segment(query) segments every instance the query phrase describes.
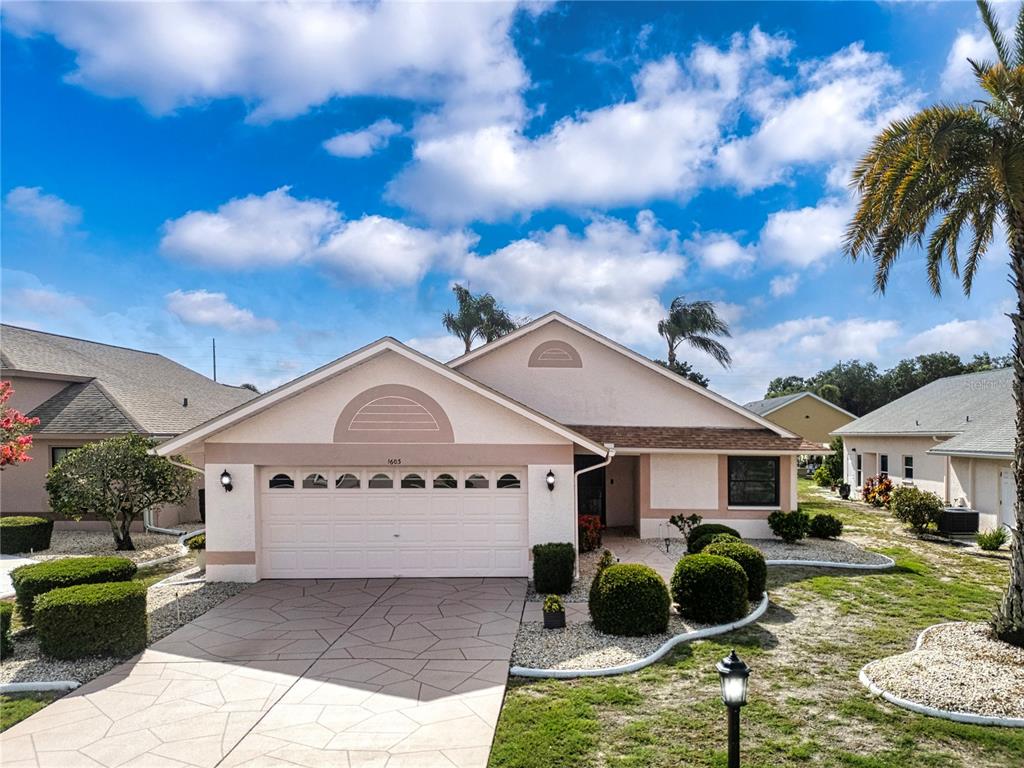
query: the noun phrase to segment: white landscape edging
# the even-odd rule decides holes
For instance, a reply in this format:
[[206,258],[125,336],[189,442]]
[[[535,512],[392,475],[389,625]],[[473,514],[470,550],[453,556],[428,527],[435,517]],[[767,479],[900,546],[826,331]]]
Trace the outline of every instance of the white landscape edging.
[[0,684],[0,694],[27,693],[31,692],[66,691],[74,690],[81,685],[78,681],[70,680],[63,681],[35,682],[18,682],[4,683]]
[[768,595],[765,591],[759,604],[751,613],[739,620],[726,624],[695,630],[677,635],[669,639],[650,655],[642,659],[626,664],[607,668],[587,669],[542,669],[513,666],[509,672],[512,676],[532,678],[552,678],[569,679],[583,677],[612,676],[636,671],[652,664],[664,657],[672,648],[681,643],[727,633],[756,621],[765,613],[768,607]]
[[136,564],[137,569],[146,569],[179,559],[187,555],[189,550],[185,547],[178,544],[182,547],[179,552],[174,554],[139,563]]
[[822,567],[842,569],[865,570],[886,570],[895,566],[895,561],[884,554],[872,552],[878,556],[886,559],[886,563],[852,563],[829,561],[807,560],[798,559],[766,560],[766,566],[799,566]]
[[[1024,728],[1024,718],[1003,717],[977,714],[941,709],[899,697],[879,687],[867,673],[867,669],[875,660],[865,665],[859,672],[859,681],[874,695],[879,696],[894,705],[924,715],[957,722],[977,725]],[[931,630],[957,622],[943,622],[926,628],[920,633],[912,651],[920,650],[925,637]]]

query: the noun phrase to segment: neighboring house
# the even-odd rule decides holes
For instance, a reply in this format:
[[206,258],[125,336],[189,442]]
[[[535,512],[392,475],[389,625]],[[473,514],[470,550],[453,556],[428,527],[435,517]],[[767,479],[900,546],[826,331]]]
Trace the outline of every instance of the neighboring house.
[[979,526],[983,531],[1001,524],[1012,525],[1017,491],[1011,470],[1015,411],[1012,393],[1013,368],[961,375],[936,380],[835,431],[844,438],[844,477],[856,489],[862,487],[864,478],[885,473],[896,483],[912,484],[938,495],[948,504],[968,507],[979,511]]
[[832,432],[856,419],[855,415],[824,399],[812,392],[801,392],[747,403],[744,407],[764,418],[800,436],[809,442],[826,445],[830,442]]
[[[68,451],[89,442],[129,433],[137,433],[162,439],[178,434],[256,396],[251,390],[220,384],[161,355],[0,324],[0,378],[11,381],[15,392],[9,405],[41,421],[33,430],[32,461],[0,472],[0,512],[5,515],[50,515],[45,485],[46,472]],[[168,506],[158,511],[152,523],[166,527],[186,519],[198,519],[198,492],[184,508]],[[78,525],[67,521],[58,524],[67,527],[98,527],[101,523],[87,520]]]
[[[207,570],[210,579],[251,581],[260,578],[435,576],[526,576],[532,544],[577,541],[577,511],[598,514],[609,525],[631,528],[645,538],[678,535],[666,521],[674,512],[699,513],[708,521],[725,521],[747,535],[768,536],[767,514],[797,507],[796,456],[822,449],[559,314],[552,313],[445,365],[388,338],[381,339],[173,438],[157,448],[157,453],[203,454],[207,479]],[[230,486],[220,491],[212,478],[221,478]]]

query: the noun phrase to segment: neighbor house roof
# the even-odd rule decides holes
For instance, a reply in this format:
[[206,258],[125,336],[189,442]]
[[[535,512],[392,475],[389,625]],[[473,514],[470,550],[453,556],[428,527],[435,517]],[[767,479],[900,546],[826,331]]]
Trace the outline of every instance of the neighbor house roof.
[[836,430],[834,434],[851,437],[860,435],[913,436],[949,436],[946,440],[928,452],[942,455],[1012,456],[1014,437],[1014,403],[1012,393],[1013,369],[1005,369],[948,377],[934,381]]
[[841,413],[855,419],[855,415],[819,396],[812,392],[806,391],[745,403],[744,408],[764,417],[786,406],[804,398],[808,397],[820,402]]
[[613,443],[618,451],[632,449],[706,452],[710,451],[751,452],[823,453],[822,445],[807,442],[799,437],[785,437],[766,429],[686,427],[617,426],[607,425],[571,425],[573,430],[595,441],[603,443]]
[[40,418],[40,425],[33,431],[45,434],[94,433],[99,434],[136,432],[164,436],[180,433],[254,397],[250,390],[218,383],[159,354],[94,342],[7,325],[0,325],[0,367],[4,375],[39,376],[69,382],[67,386],[28,414]]

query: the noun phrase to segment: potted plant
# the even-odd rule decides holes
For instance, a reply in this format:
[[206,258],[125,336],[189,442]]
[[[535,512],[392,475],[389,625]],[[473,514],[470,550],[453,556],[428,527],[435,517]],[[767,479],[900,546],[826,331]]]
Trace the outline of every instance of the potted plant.
[[839,488],[839,493],[842,499],[847,500],[849,499],[851,491],[851,487],[849,483],[842,483]]
[[206,543],[205,542],[205,534],[199,534],[187,540],[186,545],[188,549],[196,554],[197,565],[201,571],[205,572],[206,561],[205,552]]
[[546,596],[543,605],[543,609],[544,629],[550,629],[563,628],[566,626],[564,605],[558,595],[550,594]]

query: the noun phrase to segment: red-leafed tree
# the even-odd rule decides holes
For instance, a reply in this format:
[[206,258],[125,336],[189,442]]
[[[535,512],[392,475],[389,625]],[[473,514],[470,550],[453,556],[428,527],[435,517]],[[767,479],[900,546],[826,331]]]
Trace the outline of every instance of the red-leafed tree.
[[39,423],[39,419],[27,417],[17,410],[9,406],[8,402],[14,391],[10,381],[0,381],[0,470],[8,466],[17,465],[32,460],[28,453],[32,445],[33,438],[29,433],[32,427]]

